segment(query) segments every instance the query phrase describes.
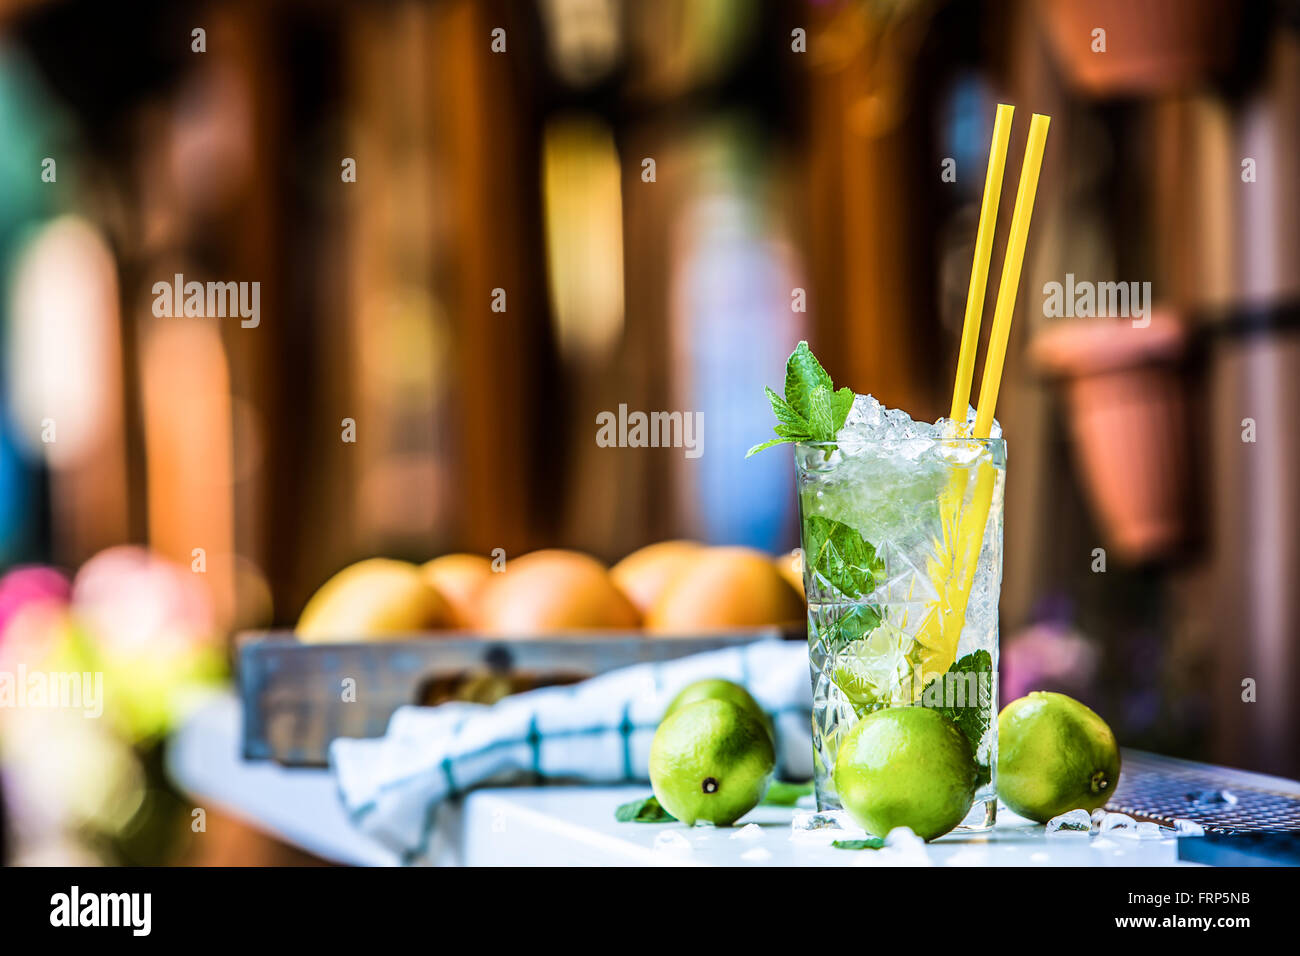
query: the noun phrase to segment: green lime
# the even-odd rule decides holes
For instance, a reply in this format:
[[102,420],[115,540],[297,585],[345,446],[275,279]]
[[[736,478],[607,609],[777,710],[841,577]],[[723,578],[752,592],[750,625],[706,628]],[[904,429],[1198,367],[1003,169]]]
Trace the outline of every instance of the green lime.
[[760,719],[775,740],[774,730],[770,717],[744,687],[731,681],[718,678],[698,680],[677,693],[664,714],[665,718],[687,704],[706,699],[725,700],[749,711]]
[[956,725],[939,711],[915,706],[884,708],[865,717],[854,726],[840,747],[833,771],[833,781],[844,808],[868,832],[883,837],[896,827],[905,826],[927,841],[954,829],[971,809],[976,783],[976,768],[968,742]]
[[1114,792],[1120,776],[1120,758],[1117,740],[1109,727],[1092,709],[1065,695],[1052,692],[1034,692],[1009,704],[1000,713],[998,723],[997,789],[999,797],[1017,814],[1042,822],[1078,807],[1091,811],[1103,805]]
[[704,821],[727,827],[763,800],[776,762],[772,740],[764,725],[748,710],[725,700],[706,699],[684,705],[663,719],[652,741],[649,762],[650,778],[655,796],[667,811],[688,826]]

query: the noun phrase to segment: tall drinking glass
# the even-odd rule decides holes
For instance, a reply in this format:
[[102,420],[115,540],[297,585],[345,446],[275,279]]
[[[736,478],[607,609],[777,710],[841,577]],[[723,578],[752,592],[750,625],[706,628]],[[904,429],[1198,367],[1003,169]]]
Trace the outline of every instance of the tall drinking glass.
[[980,774],[973,805],[962,826],[977,829],[994,825],[996,804],[998,605],[1002,568],[1005,445],[1002,439],[901,438],[828,445],[807,443],[795,446],[813,700],[813,735],[816,797],[819,810],[841,809],[831,777],[839,746],[856,721],[885,707],[922,706],[941,708],[967,736]]

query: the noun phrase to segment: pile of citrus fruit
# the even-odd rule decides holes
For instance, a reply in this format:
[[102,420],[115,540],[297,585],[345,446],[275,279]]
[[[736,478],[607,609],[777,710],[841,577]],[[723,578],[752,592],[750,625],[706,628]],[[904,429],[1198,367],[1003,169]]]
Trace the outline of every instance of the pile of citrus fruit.
[[688,541],[665,541],[640,549],[609,568],[595,558],[577,551],[545,549],[513,557],[452,553],[421,564],[376,557],[344,568],[327,581],[306,604],[295,629],[301,640],[321,642],[388,639],[463,631],[493,635],[528,637],[575,631],[642,631],[649,636],[668,637],[765,627],[798,627],[805,613],[800,572],[791,555],[775,557],[744,547],[711,547]]

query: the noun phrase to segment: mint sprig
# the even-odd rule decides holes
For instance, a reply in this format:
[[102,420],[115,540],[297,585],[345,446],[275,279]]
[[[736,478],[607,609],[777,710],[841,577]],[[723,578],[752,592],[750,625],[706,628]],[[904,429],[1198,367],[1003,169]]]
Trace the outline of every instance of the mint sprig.
[[658,823],[674,822],[675,818],[664,809],[654,795],[639,800],[635,800],[621,805],[614,811],[617,822]]
[[833,841],[831,845],[833,848],[847,850],[880,849],[885,846],[885,839],[877,837],[869,837],[864,839],[855,839],[839,840]]
[[752,447],[747,453],[746,458],[760,451],[780,444],[801,442],[832,443],[843,426],[854,401],[852,390],[846,387],[835,390],[832,380],[813,354],[805,341],[800,341],[787,360],[784,397],[778,395],[770,388],[764,389],[779,423],[773,428],[778,437]]
[[882,623],[882,615],[878,606],[867,604],[857,604],[837,619],[831,632],[831,650],[837,654],[845,649],[855,641],[863,640],[875,631]]
[[[937,676],[924,688],[921,699],[923,705],[939,711],[953,721],[966,738],[974,755],[992,720],[993,706],[991,695],[992,659],[990,653],[981,649],[964,656],[949,668],[948,674],[964,675],[975,674],[975,700],[965,699],[962,706],[950,706],[945,697],[948,684],[947,678]],[[990,781],[989,766],[977,763],[977,787],[982,786]]]
[[868,594],[876,587],[876,578],[884,573],[884,564],[877,554],[875,547],[852,527],[821,515],[809,515],[804,518],[805,560],[819,578],[848,598],[858,598]]

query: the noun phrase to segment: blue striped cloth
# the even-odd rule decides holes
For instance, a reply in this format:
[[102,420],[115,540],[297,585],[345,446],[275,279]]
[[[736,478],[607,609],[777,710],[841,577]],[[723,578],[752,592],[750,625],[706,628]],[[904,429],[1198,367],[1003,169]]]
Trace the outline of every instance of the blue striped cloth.
[[409,862],[419,862],[425,855],[436,811],[443,801],[475,787],[553,779],[605,785],[648,780],[648,755],[654,732],[667,705],[684,686],[704,678],[725,678],[744,685],[775,721],[778,777],[803,781],[812,777],[811,698],[806,647],[800,642],[762,641],[670,661],[629,666],[568,687],[545,688],[508,697],[493,705],[450,703],[431,708],[405,706],[394,713],[385,736],[375,739],[336,739],[330,747],[330,762],[345,809],[356,826]]

